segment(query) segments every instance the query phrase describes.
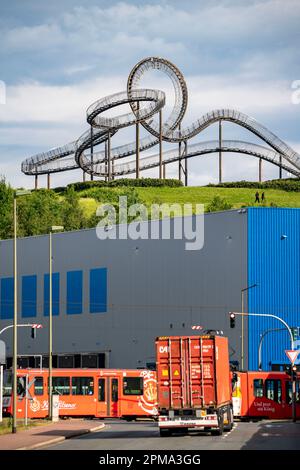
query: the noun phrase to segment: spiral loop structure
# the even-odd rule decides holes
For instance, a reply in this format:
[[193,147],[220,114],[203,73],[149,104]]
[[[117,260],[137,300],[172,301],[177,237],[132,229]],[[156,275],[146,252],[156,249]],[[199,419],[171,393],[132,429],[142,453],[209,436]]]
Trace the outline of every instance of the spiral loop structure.
[[[166,59],[155,57],[148,57],[136,64],[130,73],[127,82],[127,90],[99,99],[87,108],[87,122],[91,127],[75,141],[60,147],[33,156],[23,161],[21,167],[22,172],[28,175],[48,174],[81,168],[86,173],[105,177],[110,176],[130,175],[136,171],[136,160],[123,162],[122,159],[150,149],[162,141],[173,143],[185,142],[184,151],[180,153],[175,149],[164,152],[160,161],[158,153],[139,159],[140,171],[179,160],[209,154],[217,151],[241,153],[258,157],[279,166],[294,175],[300,177],[300,155],[264,126],[245,114],[233,109],[217,109],[205,114],[185,128],[182,123],[188,104],[188,91],[184,76],[176,66]],[[188,145],[188,141],[199,134],[210,125],[220,121],[229,121],[248,130],[263,140],[271,148],[242,141],[223,140],[221,147],[219,141],[209,141]],[[167,115],[163,114],[166,100],[165,94],[162,90],[139,88],[142,76],[152,69],[156,69],[166,74],[172,82],[175,98],[171,112]],[[138,124],[142,125],[148,133],[146,137],[125,145],[109,148],[109,157],[106,149],[95,151],[95,147],[108,141],[121,129]],[[109,117],[103,115],[114,108],[128,103],[132,112]],[[108,171],[108,157],[113,166]],[[163,115],[162,121],[158,120]]]

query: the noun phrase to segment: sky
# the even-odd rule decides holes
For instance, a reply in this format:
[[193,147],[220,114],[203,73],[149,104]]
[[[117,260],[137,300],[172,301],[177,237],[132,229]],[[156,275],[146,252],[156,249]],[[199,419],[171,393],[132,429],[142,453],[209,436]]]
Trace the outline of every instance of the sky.
[[[235,108],[255,118],[300,153],[300,105],[292,102],[292,84],[300,78],[300,0],[213,0],[159,1],[53,0],[49,2],[34,0],[1,0],[0,5],[0,154],[0,172],[13,186],[34,187],[33,177],[23,175],[20,168],[22,160],[35,154],[72,141],[87,129],[86,110],[91,103],[104,96],[126,89],[127,76],[134,65],[146,56],[158,56],[166,58],[175,63],[185,76],[189,92],[189,103],[184,125],[213,109],[226,107]],[[224,180],[258,179],[258,162],[255,157],[225,154],[224,159]],[[200,185],[218,181],[217,154],[189,160],[189,184]],[[142,84],[167,91],[167,105],[172,106],[171,85],[164,76],[149,75]],[[259,142],[255,137],[237,126],[226,123],[224,127],[224,138]],[[59,186],[82,179],[81,171],[76,171],[52,175],[52,186]],[[134,128],[118,132],[111,143],[116,145],[134,141]],[[213,126],[195,138],[193,142],[217,138],[217,128]],[[264,179],[278,177],[278,168],[264,162]],[[177,164],[167,166],[167,177],[177,177]],[[145,172],[141,176],[158,176],[158,169]],[[40,177],[40,186],[46,185],[46,177]],[[166,143],[163,148],[168,151],[172,146]],[[5,105],[3,99],[4,84],[6,91]]]

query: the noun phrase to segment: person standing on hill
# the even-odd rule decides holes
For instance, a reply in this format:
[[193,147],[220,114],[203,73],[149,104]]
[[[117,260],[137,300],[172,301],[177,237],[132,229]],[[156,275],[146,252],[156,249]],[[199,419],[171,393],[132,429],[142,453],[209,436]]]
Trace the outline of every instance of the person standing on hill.
[[261,202],[263,203],[265,200],[265,194],[263,191],[261,197]]
[[260,201],[259,192],[257,191],[255,195],[255,204],[256,202],[259,203]]

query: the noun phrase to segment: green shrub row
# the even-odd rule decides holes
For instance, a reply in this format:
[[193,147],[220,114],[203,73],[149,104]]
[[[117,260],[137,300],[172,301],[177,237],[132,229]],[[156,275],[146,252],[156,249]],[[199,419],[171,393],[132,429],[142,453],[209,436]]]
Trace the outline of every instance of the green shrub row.
[[300,178],[290,178],[288,179],[283,179],[271,180],[260,183],[259,182],[245,181],[231,182],[227,182],[216,184],[211,184],[207,185],[208,187],[233,188],[242,188],[265,189],[278,189],[288,191],[300,192]]
[[[98,180],[81,182],[71,183],[66,187],[73,187],[75,191],[80,191],[94,187],[157,187],[179,187],[184,185],[181,181],[174,179],[157,179],[153,178],[127,179],[123,178],[121,179],[113,180],[109,182],[106,182],[102,180]],[[65,188],[58,187],[53,191],[58,192],[64,192]]]

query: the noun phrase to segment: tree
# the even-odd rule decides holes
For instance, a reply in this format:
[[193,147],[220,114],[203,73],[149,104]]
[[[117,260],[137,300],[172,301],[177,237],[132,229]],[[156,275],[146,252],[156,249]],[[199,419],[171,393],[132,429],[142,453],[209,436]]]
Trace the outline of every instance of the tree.
[[227,201],[219,196],[215,196],[207,207],[206,210],[207,212],[211,212],[228,210],[232,208],[232,205]]
[[0,239],[4,239],[13,236],[13,202],[14,192],[12,188],[6,182],[5,177],[0,177]]
[[73,186],[67,187],[64,200],[62,211],[62,215],[63,219],[62,224],[66,231],[71,230],[77,230],[85,227],[86,223],[83,210],[79,203],[79,196],[75,191]]

